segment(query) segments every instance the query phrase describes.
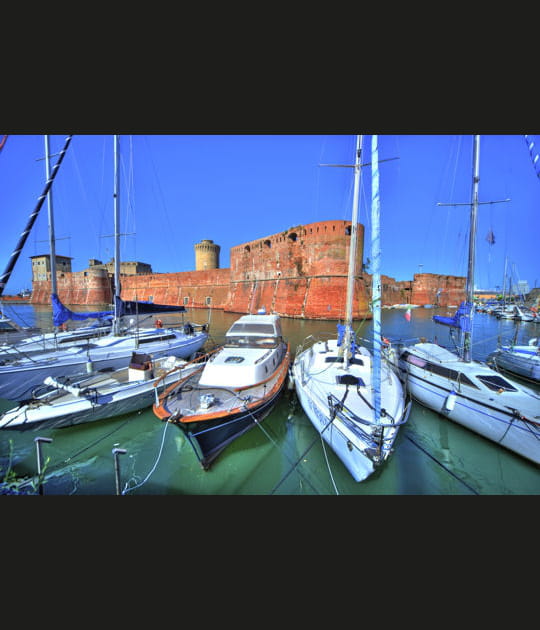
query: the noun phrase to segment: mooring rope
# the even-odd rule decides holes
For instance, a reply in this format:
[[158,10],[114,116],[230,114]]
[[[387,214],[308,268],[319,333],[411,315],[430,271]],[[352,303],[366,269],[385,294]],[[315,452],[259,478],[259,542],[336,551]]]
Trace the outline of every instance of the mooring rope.
[[[253,414],[247,407],[247,404],[244,400],[244,406],[249,415],[251,416],[255,424],[262,430],[265,435],[273,445],[275,447],[279,450],[281,450],[277,443],[270,435],[258,420]],[[317,491],[311,483],[302,473],[298,472],[301,478],[303,478],[312,489],[317,495]],[[293,463],[287,455],[282,451],[283,456],[286,458],[289,463]]]
[[410,437],[409,435],[405,434],[405,437],[410,441],[418,448],[441,467],[458,481],[468,488],[472,493],[478,495],[479,493],[472,487],[460,478],[453,472],[449,469],[441,462],[438,460],[423,447]]
[[155,470],[161,458],[163,450],[165,435],[169,422],[165,422],[165,427],[163,431],[161,443],[157,458],[152,468],[144,480],[138,484],[134,486],[128,488],[129,480],[126,483],[122,491],[122,495],[124,495],[128,492],[130,492],[135,489],[139,488],[146,483]]

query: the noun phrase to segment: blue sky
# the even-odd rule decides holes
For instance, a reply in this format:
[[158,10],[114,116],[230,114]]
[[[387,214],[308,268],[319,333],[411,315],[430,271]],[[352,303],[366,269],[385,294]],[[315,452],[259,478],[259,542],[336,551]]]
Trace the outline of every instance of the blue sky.
[[[195,268],[194,244],[208,238],[221,246],[220,267],[229,267],[230,247],[280,232],[297,225],[327,220],[351,218],[352,170],[319,166],[353,162],[355,139],[354,135],[120,135],[121,151],[121,260],[137,260],[151,264],[155,272],[191,271]],[[380,164],[381,272],[398,280],[412,280],[414,273],[423,272],[466,276],[469,206],[437,207],[437,203],[470,203],[472,175],[472,139],[469,135],[379,135],[379,159],[399,158]],[[540,183],[523,135],[485,135],[481,136],[479,197],[481,202],[511,198],[510,202],[480,206],[477,239],[476,284],[479,288],[502,287],[505,261],[509,275],[540,287],[539,246]],[[77,272],[86,268],[91,257],[107,262],[113,257],[113,137],[109,135],[75,135],[53,185],[53,204],[57,254],[72,257],[72,269]],[[44,145],[43,135],[10,135],[0,153],[0,209],[2,220],[0,267],[3,271],[45,184]],[[45,202],[6,288],[5,295],[31,287],[30,256],[48,252],[47,206]],[[371,173],[368,166],[362,172],[360,220],[365,226],[364,259],[369,258]],[[64,145],[66,135],[50,135],[51,153],[57,153]],[[371,135],[365,135],[362,162],[370,162]],[[485,238],[492,229],[496,242],[490,245]],[[531,136],[540,150],[540,136]]]

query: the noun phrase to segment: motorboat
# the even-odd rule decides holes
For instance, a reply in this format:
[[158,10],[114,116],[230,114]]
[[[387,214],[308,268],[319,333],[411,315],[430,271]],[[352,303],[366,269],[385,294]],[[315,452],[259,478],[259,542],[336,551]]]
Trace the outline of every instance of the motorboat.
[[280,319],[276,314],[251,314],[240,317],[227,331],[224,345],[212,352],[204,365],[189,375],[180,378],[163,392],[153,407],[154,414],[162,420],[176,424],[184,431],[203,469],[208,470],[214,461],[229,444],[263,421],[273,409],[286,384],[288,372],[290,353],[289,345],[283,338]]

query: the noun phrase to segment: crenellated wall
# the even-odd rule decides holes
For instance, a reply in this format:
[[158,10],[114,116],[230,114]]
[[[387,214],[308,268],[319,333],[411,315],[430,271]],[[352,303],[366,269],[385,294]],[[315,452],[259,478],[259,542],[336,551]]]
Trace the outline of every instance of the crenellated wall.
[[[253,313],[262,308],[287,317],[313,319],[340,319],[344,318],[351,225],[348,221],[325,221],[290,228],[283,232],[251,241],[232,248],[230,256],[231,265],[229,269],[211,269],[171,273],[157,273],[121,276],[121,298],[128,300],[151,300],[156,303],[180,305],[196,308],[215,308],[238,313]],[[415,274],[413,281],[398,281],[387,276],[381,276],[382,304],[389,305],[399,303],[436,304],[436,289],[443,288],[438,301],[441,306],[457,304],[465,297],[465,278],[432,274]],[[113,278],[104,271],[91,268],[83,272],[65,273],[58,281],[59,297],[64,304],[94,304],[111,303],[114,293]],[[358,241],[353,314],[354,319],[370,318],[369,301],[371,290],[371,276],[362,272],[364,227],[358,223]],[[50,303],[50,281],[33,282],[32,303]]]

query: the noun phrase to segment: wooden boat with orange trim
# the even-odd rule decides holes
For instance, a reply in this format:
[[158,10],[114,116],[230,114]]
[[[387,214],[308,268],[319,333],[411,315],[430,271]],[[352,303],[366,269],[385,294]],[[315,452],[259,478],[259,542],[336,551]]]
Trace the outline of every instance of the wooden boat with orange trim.
[[207,471],[215,459],[229,444],[260,422],[271,412],[286,384],[290,359],[290,346],[283,339],[279,315],[256,314],[241,316],[226,333],[224,346],[208,354],[205,363],[198,369],[171,385],[159,396],[159,400],[153,407],[154,414],[159,418],[175,424],[182,428],[193,448],[203,468]]

